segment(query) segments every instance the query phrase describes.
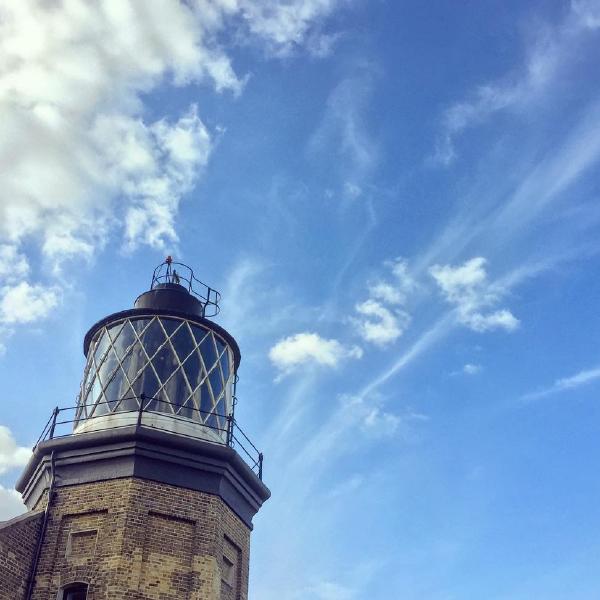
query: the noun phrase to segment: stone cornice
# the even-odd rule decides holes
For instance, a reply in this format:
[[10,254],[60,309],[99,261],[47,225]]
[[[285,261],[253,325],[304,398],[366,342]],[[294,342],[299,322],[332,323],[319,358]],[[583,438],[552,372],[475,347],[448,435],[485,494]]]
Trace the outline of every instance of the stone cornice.
[[226,446],[146,427],[129,426],[119,428],[72,435],[43,442],[38,445],[16,486],[30,510],[49,487],[52,454],[54,453],[55,483],[56,487],[129,477],[141,478],[217,495],[229,506],[248,527],[252,528],[252,517],[270,496],[269,490],[234,450]]

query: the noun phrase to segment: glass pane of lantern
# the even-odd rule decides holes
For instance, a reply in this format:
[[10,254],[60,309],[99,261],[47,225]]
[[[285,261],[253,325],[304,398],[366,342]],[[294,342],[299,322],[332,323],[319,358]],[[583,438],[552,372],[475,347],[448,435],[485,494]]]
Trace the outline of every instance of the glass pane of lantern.
[[171,336],[181,325],[183,321],[167,318],[161,317],[160,320],[166,332],[167,336]]
[[152,360],[152,363],[161,382],[166,382],[177,367],[177,363],[169,344],[165,344],[157,353]]
[[156,319],[145,329],[142,338],[142,343],[149,357],[152,357],[165,341],[165,337],[162,328]]
[[98,407],[94,410],[93,406],[97,404],[98,401],[102,400],[101,391],[101,386],[100,382],[96,376],[93,382],[86,399],[86,403],[88,407],[88,414],[92,414],[97,415],[100,408],[101,412],[107,412],[107,407],[104,405]]
[[192,352],[196,344],[195,340],[193,339],[187,323],[184,323],[171,338],[172,343],[178,355],[181,362],[183,363],[188,355]]
[[108,407],[111,412],[114,411],[120,398],[119,392],[124,378],[123,373],[119,367],[115,375],[106,387],[104,394],[105,398],[108,403]]
[[182,375],[181,370],[177,370],[169,380],[168,380],[163,389],[171,405],[173,412],[177,412],[189,395],[189,391]]
[[126,355],[127,351],[134,342],[136,340],[133,329],[128,320],[124,325],[119,336],[115,342],[113,342],[113,346],[118,356],[122,359]]
[[130,382],[135,381],[141,369],[147,361],[146,357],[143,353],[140,345],[137,342],[122,361],[122,367],[126,374]]
[[196,351],[183,363],[183,368],[190,384],[191,388],[195,390],[201,380],[202,373],[201,372],[201,366],[200,359]]
[[212,399],[209,392],[208,387],[206,382],[201,385],[199,389],[200,399],[200,414],[202,422],[206,422],[209,418],[213,410],[213,406]]
[[229,378],[230,370],[229,351],[227,348],[220,358],[221,367],[224,378],[226,382]]
[[130,322],[132,327],[135,331],[137,335],[141,339],[143,332],[150,323],[152,319],[150,318],[139,318],[137,319],[131,319]]
[[114,343],[118,338],[123,328],[124,322],[121,322],[108,327],[107,326],[107,331],[109,335],[112,342]]
[[179,411],[179,415],[186,418],[197,420],[197,414],[194,408],[195,408],[191,398],[185,402],[185,403]]
[[210,371],[217,360],[217,356],[213,338],[213,336],[209,335],[204,339],[200,345],[200,351],[202,355],[203,360],[206,367],[207,371]]
[[221,373],[217,364],[214,369],[209,373],[209,379],[214,397],[216,401],[224,389],[223,388]]
[[156,395],[160,385],[149,365],[142,373],[138,379],[133,383],[132,388],[134,395],[139,399],[143,393],[148,398],[154,398]]
[[105,331],[106,330],[102,330],[99,338],[95,346],[94,351],[94,358],[96,365],[99,365],[107,350],[110,344],[110,340]]
[[198,344],[200,344],[209,334],[210,336],[210,331],[196,325],[190,325],[192,331],[195,339]]
[[216,406],[215,412],[217,413],[217,426],[221,429],[225,429],[226,416],[225,415],[225,406],[222,397],[218,402]]
[[82,384],[82,394],[84,398],[88,392],[91,385],[96,374],[94,366],[88,360],[88,364],[86,366],[86,371],[85,378]]
[[225,349],[225,344],[221,341],[222,340],[215,335],[214,336],[215,342],[217,350],[218,355],[221,355]]
[[99,376],[103,387],[107,385],[111,378],[118,364],[117,356],[111,346],[103,362],[98,371]]

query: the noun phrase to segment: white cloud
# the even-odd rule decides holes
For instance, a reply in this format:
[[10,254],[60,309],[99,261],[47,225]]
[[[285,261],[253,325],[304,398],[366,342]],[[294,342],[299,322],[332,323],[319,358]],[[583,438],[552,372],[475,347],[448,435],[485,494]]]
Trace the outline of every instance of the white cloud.
[[494,310],[494,306],[499,302],[504,291],[500,287],[489,282],[485,268],[486,260],[482,257],[475,257],[456,267],[449,265],[434,265],[429,270],[448,302],[456,307],[459,322],[475,331],[480,332],[496,329],[504,329],[511,332],[519,326],[519,320],[507,309]]
[[270,51],[279,55],[286,55],[308,42],[312,55],[321,56],[328,54],[336,38],[335,34],[323,34],[320,30],[320,23],[322,19],[330,14],[340,4],[340,0],[294,0],[286,2],[279,0],[238,0],[242,15],[248,26],[249,30],[267,42]]
[[0,244],[0,280],[7,282],[11,282],[21,280],[28,275],[30,268],[27,258],[18,252],[16,246],[8,244]]
[[342,361],[349,358],[358,359],[362,357],[362,351],[358,346],[347,347],[334,339],[325,339],[315,333],[303,332],[282,339],[269,350],[269,357],[272,363],[285,375],[302,365],[313,364],[334,368]]
[[360,336],[366,341],[379,346],[385,346],[394,341],[401,336],[409,321],[408,313],[404,311],[392,311],[376,300],[370,299],[356,305],[355,310],[362,317],[367,317],[364,319],[354,319]]
[[0,289],[0,323],[11,325],[33,322],[50,314],[58,304],[59,294],[56,288],[39,285],[32,285],[24,281],[15,285]]
[[386,267],[391,271],[393,279],[378,279],[368,285],[369,298],[355,306],[355,311],[360,316],[352,318],[360,336],[366,341],[382,347],[394,342],[403,334],[410,321],[410,315],[401,305],[405,304],[410,293],[416,289],[415,281],[409,273],[406,261],[399,258],[386,263]]
[[[173,0],[94,2],[79,0],[52,2],[0,0],[0,106],[3,117],[0,126],[0,185],[4,193],[0,209],[0,259],[8,257],[13,280],[21,280],[29,275],[29,264],[22,251],[26,244],[37,244],[56,274],[64,261],[74,257],[89,259],[112,237],[121,236],[128,250],[145,244],[160,249],[177,243],[176,218],[182,196],[192,187],[212,152],[214,133],[208,130],[193,104],[176,117],[149,118],[144,105],[145,97],[160,87],[205,82],[218,92],[229,91],[235,95],[242,92],[246,78],[236,75],[227,51],[217,40],[222,29],[230,24],[279,55],[301,47],[317,35],[323,20],[338,6],[338,0],[227,0],[184,2]],[[16,314],[13,306],[6,321],[19,322],[30,321],[29,315],[44,316],[40,308]],[[41,297],[42,291],[37,282],[28,282],[28,293]],[[26,288],[20,288],[4,298],[6,303]],[[46,300],[50,300],[51,288],[46,288]],[[7,268],[1,266],[0,275],[4,277]]]
[[480,373],[482,370],[482,366],[478,364],[468,363],[464,365],[462,370],[464,374],[469,375],[474,375]]
[[580,371],[574,375],[564,378],[557,379],[552,386],[538,391],[526,394],[522,398],[525,400],[532,400],[548,396],[562,391],[574,389],[592,382],[600,378],[600,367],[596,367],[594,368]]
[[0,425],[0,475],[12,468],[25,466],[31,455],[31,448],[18,446],[14,438],[12,433],[8,427]]
[[22,502],[20,494],[13,489],[8,489],[0,485],[0,521],[7,520],[26,512],[26,508],[23,502]]

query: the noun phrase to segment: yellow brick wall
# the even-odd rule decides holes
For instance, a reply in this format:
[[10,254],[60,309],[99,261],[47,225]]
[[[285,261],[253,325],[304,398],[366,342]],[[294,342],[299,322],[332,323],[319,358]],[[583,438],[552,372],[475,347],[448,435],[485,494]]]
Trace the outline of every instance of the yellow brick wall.
[[44,513],[38,512],[33,512],[4,523],[0,523],[0,600],[22,600],[25,596],[28,580],[30,567],[32,563]]
[[[88,599],[161,600],[247,600],[249,549],[250,530],[218,496],[135,478],[127,478],[58,488],[52,503],[32,600],[55,598],[59,588],[73,581],[90,582]],[[237,555],[234,586],[222,581],[225,555],[230,562]]]

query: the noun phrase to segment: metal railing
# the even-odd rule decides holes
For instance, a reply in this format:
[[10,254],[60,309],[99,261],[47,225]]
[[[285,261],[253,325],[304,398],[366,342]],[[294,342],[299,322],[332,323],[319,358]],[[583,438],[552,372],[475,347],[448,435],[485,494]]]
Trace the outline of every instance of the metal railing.
[[161,284],[175,284],[182,285],[190,293],[197,297],[203,306],[204,316],[209,317],[215,317],[219,312],[219,302],[221,297],[220,293],[197,278],[194,273],[191,267],[183,263],[174,261],[169,255],[165,261],[155,268],[152,276],[151,289]]
[[[96,421],[100,425],[94,429],[94,421],[109,416],[135,415],[135,419],[128,419],[121,425],[111,424],[110,429],[129,427],[134,423],[136,427],[149,428],[156,428],[144,423],[143,415],[148,414],[164,417],[196,427],[200,432],[204,429],[215,432],[217,440],[207,436],[187,434],[180,431],[169,431],[174,435],[202,440],[235,449],[262,481],[263,469],[263,455],[239,426],[233,415],[227,415],[175,404],[168,401],[143,395],[120,398],[119,403],[132,400],[137,401],[138,407],[128,410],[111,410],[116,401],[97,402],[94,406],[94,414],[86,416],[77,413],[83,408],[79,405],[67,407],[55,407],[34,447],[44,441],[71,436],[81,435],[95,431],[107,430],[101,421]],[[202,414],[203,422],[172,413],[168,413],[157,409],[162,405],[192,413]],[[86,424],[85,430],[78,432],[74,428],[84,423]],[[106,411],[95,414],[102,405],[108,405]]]

